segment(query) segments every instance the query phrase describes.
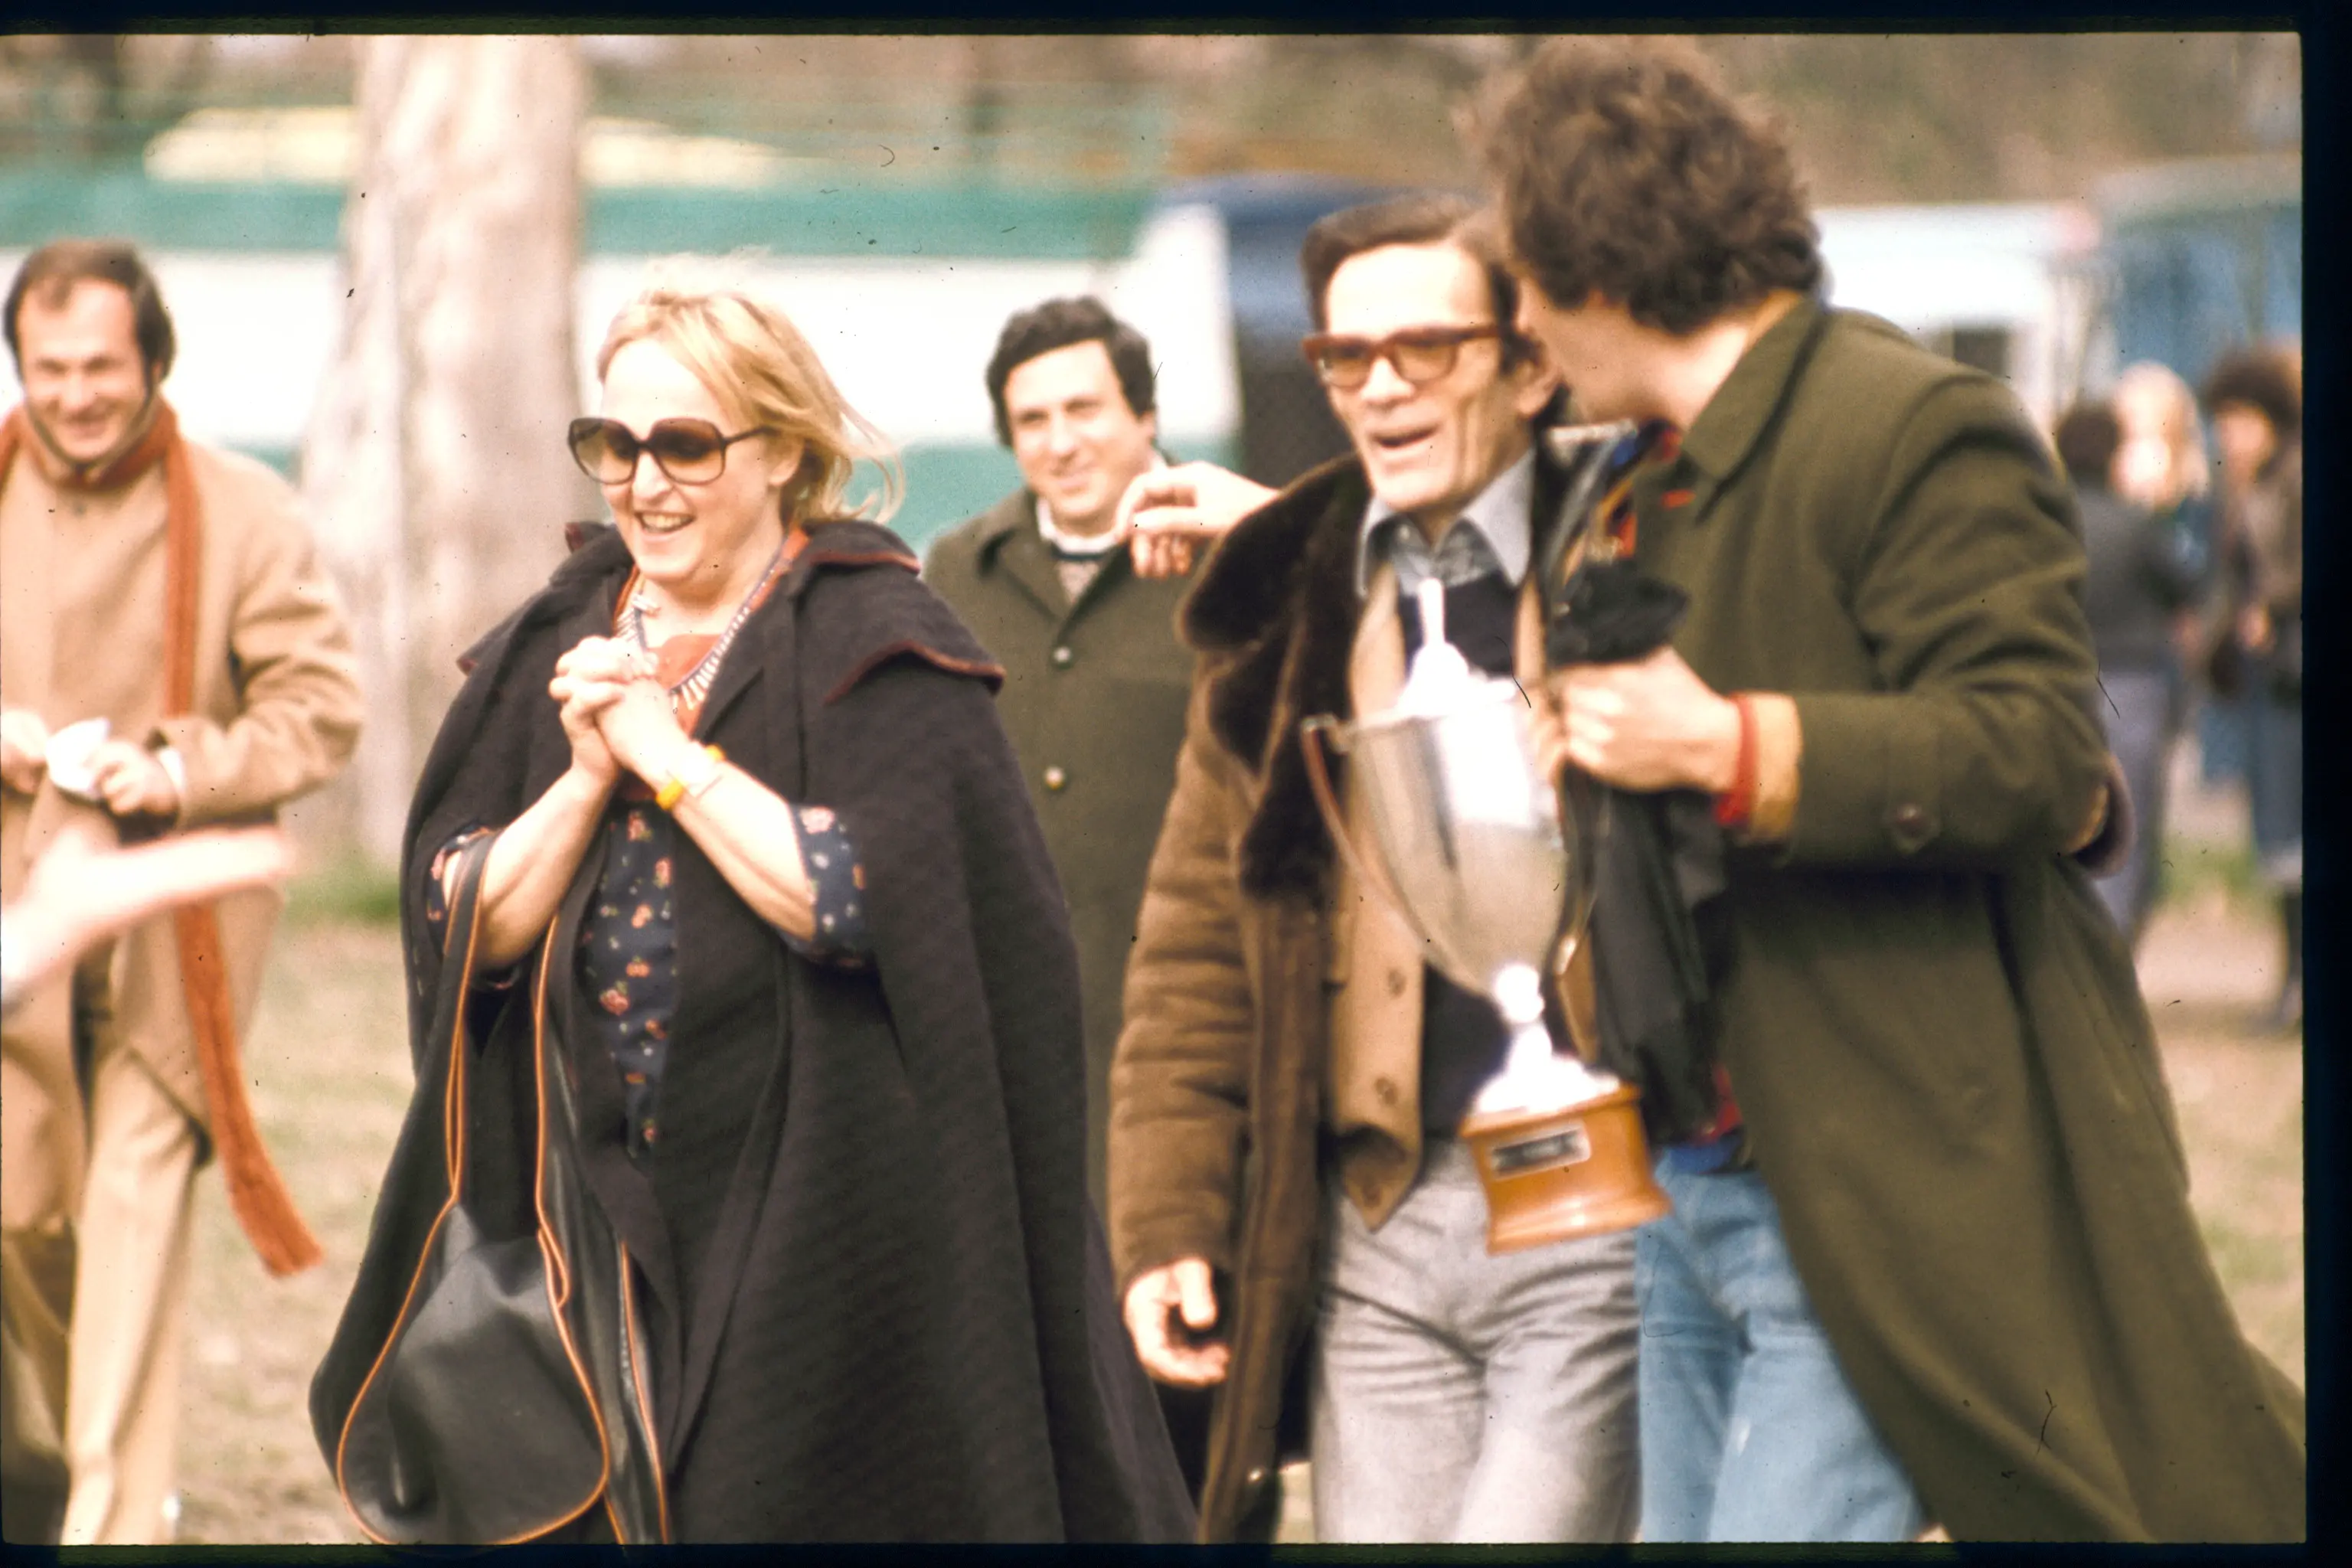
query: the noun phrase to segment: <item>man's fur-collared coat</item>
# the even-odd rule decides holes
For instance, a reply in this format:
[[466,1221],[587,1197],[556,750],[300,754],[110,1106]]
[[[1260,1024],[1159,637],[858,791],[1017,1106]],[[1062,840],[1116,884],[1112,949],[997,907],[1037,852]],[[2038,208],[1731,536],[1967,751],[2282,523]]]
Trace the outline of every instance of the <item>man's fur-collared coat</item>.
[[[1404,1196],[1422,1163],[1418,1074],[1425,945],[1349,875],[1311,794],[1298,723],[1316,713],[1348,717],[1390,706],[1403,680],[1403,647],[1388,568],[1358,595],[1359,530],[1370,497],[1361,466],[1350,457],[1308,474],[1234,528],[1205,566],[1180,625],[1201,658],[1173,795],[1150,868],[1125,994],[1125,1023],[1113,1068],[1108,1219],[1119,1281],[1188,1256],[1206,1258],[1218,1272],[1230,1366],[1213,1418],[1200,1521],[1204,1541],[1229,1540],[1274,1473],[1282,1428],[1303,1415],[1286,1396],[1310,1321],[1322,1216],[1318,1146],[1328,1128],[1342,1185],[1370,1223],[1381,1224]],[[1532,514],[1538,538],[1559,501],[1553,470],[1539,463]],[[1531,605],[1523,603],[1517,654],[1524,680],[1539,666]]]

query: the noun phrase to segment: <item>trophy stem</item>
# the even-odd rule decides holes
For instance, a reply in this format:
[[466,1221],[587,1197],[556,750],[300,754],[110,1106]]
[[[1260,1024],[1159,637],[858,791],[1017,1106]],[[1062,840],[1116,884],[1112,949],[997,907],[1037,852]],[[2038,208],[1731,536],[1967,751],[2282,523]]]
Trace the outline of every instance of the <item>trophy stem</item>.
[[1530,1078],[1542,1073],[1546,1065],[1554,1056],[1549,1033],[1539,1021],[1518,1026],[1512,1031],[1505,1075],[1515,1079]]
[[1504,1076],[1508,1079],[1530,1083],[1539,1080],[1553,1058],[1552,1043],[1544,1024],[1539,979],[1534,967],[1525,964],[1509,964],[1496,976],[1492,994],[1500,1013],[1512,1030]]
[[1601,1097],[1619,1087],[1615,1077],[1591,1070],[1579,1058],[1556,1054],[1544,1022],[1539,974],[1532,964],[1517,963],[1505,965],[1493,980],[1489,994],[1511,1032],[1505,1066],[1479,1094],[1475,1109],[1483,1111],[1533,1108],[1554,1109]]
[[1496,1253],[1637,1226],[1667,1212],[1670,1205],[1651,1174],[1633,1089],[1608,1074],[1594,1073],[1574,1056],[1555,1056],[1543,1023],[1540,985],[1533,965],[1513,963],[1496,973],[1490,993],[1513,1030],[1506,1068],[1486,1087],[1460,1131],[1476,1157],[1489,1207],[1488,1251]]

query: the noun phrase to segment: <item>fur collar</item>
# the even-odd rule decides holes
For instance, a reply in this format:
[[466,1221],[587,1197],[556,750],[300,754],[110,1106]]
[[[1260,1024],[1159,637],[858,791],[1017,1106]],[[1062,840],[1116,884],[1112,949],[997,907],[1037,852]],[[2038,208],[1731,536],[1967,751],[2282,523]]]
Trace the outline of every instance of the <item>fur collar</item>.
[[1360,466],[1351,456],[1308,473],[1234,529],[1216,551],[1181,615],[1185,639],[1203,656],[1210,724],[1217,740],[1258,777],[1258,802],[1241,845],[1240,882],[1245,893],[1258,899],[1321,897],[1334,848],[1312,796],[1298,734],[1298,721],[1319,712],[1351,717],[1348,676],[1350,651],[1360,608],[1353,575],[1357,531],[1370,493]]
[[[1252,772],[1258,800],[1240,846],[1240,886],[1254,899],[1322,899],[1335,851],[1307,781],[1299,721],[1320,712],[1352,719],[1349,664],[1362,605],[1357,589],[1358,533],[1370,493],[1360,464],[1352,455],[1311,470],[1234,529],[1217,549],[1180,614],[1184,639],[1202,656],[1211,730],[1219,742]],[[1562,489],[1555,468],[1538,455],[1533,510],[1538,561]],[[1344,771],[1344,758],[1334,758],[1335,784]]]

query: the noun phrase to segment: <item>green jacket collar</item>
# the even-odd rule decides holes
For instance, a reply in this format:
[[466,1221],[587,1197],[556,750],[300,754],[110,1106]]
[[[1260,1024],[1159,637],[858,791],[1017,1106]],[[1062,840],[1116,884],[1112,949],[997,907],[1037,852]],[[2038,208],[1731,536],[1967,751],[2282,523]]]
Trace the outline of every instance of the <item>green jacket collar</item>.
[[975,544],[977,566],[982,576],[1002,572],[1049,617],[1059,623],[1074,608],[1063,587],[1051,555],[1035,529],[1035,496],[1025,487],[1016,489],[982,515]]
[[1829,310],[1816,298],[1801,300],[1748,348],[1684,437],[1680,452],[1715,488],[1728,480],[1751,453],[1784,397]]
[[1033,534],[1036,500],[1034,493],[1024,486],[1007,495],[981,516],[975,543],[983,560],[999,549],[1006,539],[1027,526]]
[[1037,530],[1038,499],[1033,490],[1024,486],[982,514],[974,544],[981,573],[1003,572],[1059,626],[1067,624],[1132,575],[1132,566],[1125,549],[1111,551],[1083,592],[1073,600],[1066,591],[1053,551]]

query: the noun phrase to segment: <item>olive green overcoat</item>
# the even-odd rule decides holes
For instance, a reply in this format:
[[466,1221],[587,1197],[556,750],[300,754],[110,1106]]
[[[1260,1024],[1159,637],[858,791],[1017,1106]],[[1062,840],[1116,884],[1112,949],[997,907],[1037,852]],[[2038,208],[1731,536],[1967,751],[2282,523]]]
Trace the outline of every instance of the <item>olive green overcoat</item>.
[[1108,1078],[1121,1024],[1121,987],[1150,859],[1173,783],[1194,658],[1178,637],[1174,618],[1191,578],[1141,579],[1124,551],[1115,552],[1075,603],[1065,593],[1051,552],[1036,528],[1036,497],[1024,488],[934,542],[924,563],[924,577],[1006,670],[997,710],[1016,752],[1066,897],[1078,950],[1087,1054],[1089,1188],[1098,1209],[1104,1205]]
[[2073,504],[2041,437],[2000,384],[1922,351],[1888,324],[1807,301],[1761,336],[1687,432],[1676,460],[1636,487],[1636,557],[1694,596],[1675,647],[1713,689],[1791,693],[1802,727],[1800,802],[1786,842],[1738,851],[1729,881],[1737,956],[1723,994],[1723,1057],[1794,1260],[1853,1385],[1950,1534],[1964,1539],[2280,1540],[2305,1532],[2304,1399],[2290,1381],[2244,1342],[2192,1217],[2176,1121],[2129,953],[2064,849],[2095,810],[2104,752]]

